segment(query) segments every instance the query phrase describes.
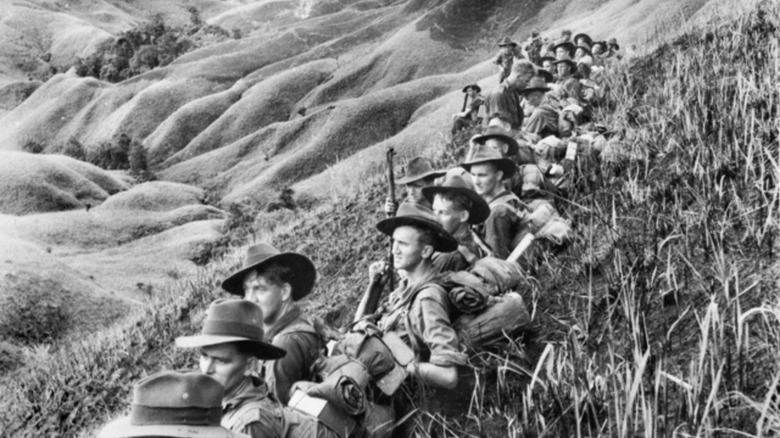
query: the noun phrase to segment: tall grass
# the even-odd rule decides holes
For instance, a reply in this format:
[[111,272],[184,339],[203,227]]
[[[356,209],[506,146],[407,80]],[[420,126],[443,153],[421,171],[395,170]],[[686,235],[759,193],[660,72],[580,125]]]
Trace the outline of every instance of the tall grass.
[[[576,224],[577,237],[568,247],[555,253],[541,252],[525,293],[541,329],[536,341],[513,341],[501,352],[485,353],[473,358],[475,387],[470,415],[462,418],[432,417],[438,436],[615,436],[775,436],[780,425],[778,350],[780,343],[780,303],[777,296],[777,240],[780,164],[778,138],[780,5],[765,1],[748,14],[706,30],[692,31],[639,60],[616,68],[612,76],[610,103],[596,115],[618,133],[610,154],[597,163],[582,162],[568,198],[558,200],[559,209]],[[239,250],[201,270],[198,277],[176,285],[115,330],[44,356],[39,364],[7,378],[0,408],[3,433],[9,436],[72,436],[94,427],[124,409],[130,384],[146,372],[192,365],[187,355],[171,350],[174,337],[197,330],[201,310],[215,297],[219,278],[238,264]],[[282,248],[310,254],[318,268],[321,279],[308,307],[336,325],[347,321],[364,283],[364,267],[384,253],[386,241],[373,230],[384,196],[379,175],[354,196],[309,212],[285,213],[285,225],[260,234]],[[455,165],[459,156],[447,150],[440,158],[442,164]]]

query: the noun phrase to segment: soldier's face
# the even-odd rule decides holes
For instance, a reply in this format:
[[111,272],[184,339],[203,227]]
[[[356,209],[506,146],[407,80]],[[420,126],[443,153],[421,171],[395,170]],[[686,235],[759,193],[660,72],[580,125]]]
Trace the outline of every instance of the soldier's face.
[[490,195],[501,182],[502,172],[495,167],[492,163],[485,163],[472,165],[470,170],[475,186],[475,191],[482,196]]
[[553,73],[555,72],[554,68],[554,64],[549,60],[545,60],[543,63],[543,68],[551,73]]
[[558,76],[562,76],[560,77],[567,76],[570,72],[570,66],[567,62],[562,62],[557,64],[557,70]]
[[460,210],[457,210],[453,202],[444,198],[437,194],[434,198],[432,205],[433,210],[443,228],[449,233],[452,234],[468,219],[468,213]]
[[415,228],[408,226],[402,226],[395,229],[393,233],[393,260],[395,269],[402,269],[408,271],[413,270],[422,261],[425,248],[430,248],[430,246],[422,245],[419,239],[420,232]]
[[544,93],[540,91],[535,91],[528,94],[527,93],[526,100],[527,98],[529,104],[534,107],[538,107],[541,103],[544,97]]
[[279,285],[272,282],[265,276],[253,270],[244,277],[244,298],[256,304],[261,308],[263,313],[264,323],[269,325],[277,320],[285,302],[291,300],[291,286],[286,283]]
[[225,394],[227,394],[238,386],[242,380],[245,373],[249,368],[251,357],[244,354],[240,353],[234,343],[228,343],[202,347],[201,346],[199,366],[202,373],[211,377],[218,381],[225,389]]
[[556,56],[556,58],[560,60],[561,59],[566,55],[569,53],[567,49],[563,47],[558,47],[555,52]]
[[496,138],[490,138],[485,141],[484,145],[501,153],[502,157],[506,157],[508,152],[508,144]]

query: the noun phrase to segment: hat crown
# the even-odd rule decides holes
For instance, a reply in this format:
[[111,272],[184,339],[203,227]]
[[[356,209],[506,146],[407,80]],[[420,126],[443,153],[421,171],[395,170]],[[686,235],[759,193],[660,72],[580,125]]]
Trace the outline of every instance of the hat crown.
[[438,220],[433,211],[417,203],[405,202],[400,204],[395,216],[396,217],[412,217],[432,222],[438,224]]
[[543,88],[547,88],[547,83],[545,79],[543,77],[539,76],[534,76],[528,83],[526,88],[529,89]]
[[262,309],[251,301],[240,299],[219,299],[211,304],[206,314],[201,333],[203,335],[213,335],[235,337],[242,337],[252,341],[264,342],[264,334],[262,326],[263,320]]
[[224,389],[216,380],[203,374],[197,373],[179,373],[171,371],[164,371],[141,380],[133,388],[133,404],[136,405],[157,408],[221,408]]
[[475,146],[471,155],[468,159],[467,162],[473,163],[478,162],[484,162],[494,160],[500,160],[504,158],[501,153],[501,152],[494,148],[486,145],[485,143],[477,143]]
[[411,160],[407,164],[405,176],[397,181],[400,184],[407,184],[412,183],[424,178],[429,177],[439,176],[445,172],[435,170],[429,160],[423,157],[416,157]]
[[460,175],[449,175],[445,181],[441,185],[441,187],[454,188],[473,190],[473,187],[466,182]]
[[273,256],[280,254],[279,250],[267,243],[259,243],[248,248],[243,263],[242,269],[244,269],[257,264]]

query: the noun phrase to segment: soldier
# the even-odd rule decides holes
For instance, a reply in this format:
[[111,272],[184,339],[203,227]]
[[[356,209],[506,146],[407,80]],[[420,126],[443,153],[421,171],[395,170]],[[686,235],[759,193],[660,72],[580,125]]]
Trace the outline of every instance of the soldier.
[[[453,116],[453,125],[451,131],[453,136],[462,129],[467,128],[479,123],[478,121],[479,109],[485,104],[484,97],[480,94],[481,88],[475,84],[465,86],[462,91],[466,94],[463,111]],[[467,100],[471,100],[470,104],[467,105]]]
[[[410,362],[406,367],[406,371],[420,382],[435,388],[454,389],[458,381],[458,366],[465,365],[467,356],[459,350],[458,337],[451,323],[452,310],[446,291],[434,281],[437,274],[432,261],[434,252],[451,252],[457,249],[458,243],[439,223],[431,211],[414,204],[401,204],[397,216],[381,220],[376,226],[379,231],[393,238],[394,269],[405,271],[405,277],[396,289],[390,294],[388,309],[377,324],[384,332],[399,332],[414,351],[416,360]],[[375,283],[378,277],[386,275],[389,266],[384,262],[375,262],[369,268],[370,284]],[[363,298],[356,313],[356,320],[365,315],[370,292],[370,288]]]
[[505,188],[502,181],[511,177],[516,173],[517,167],[513,161],[502,156],[501,152],[485,144],[476,147],[472,156],[465,162],[460,165],[471,174],[475,185],[475,190],[490,206],[490,214],[484,223],[483,232],[484,240],[492,249],[495,256],[499,258],[506,259],[519,241],[516,238],[527,221],[529,212],[527,208],[517,196]]
[[285,351],[265,342],[262,325],[263,319],[262,310],[255,304],[247,300],[225,299],[215,301],[208,309],[200,335],[180,337],[176,339],[176,345],[181,348],[198,348],[200,353],[200,371],[220,383],[225,389],[222,405],[222,424],[230,430],[248,435],[254,438],[265,437],[283,437],[284,425],[282,407],[270,397],[266,387],[261,379],[247,375],[256,365],[256,360],[274,360],[285,356]]
[[500,84],[486,96],[486,108],[488,114],[493,114],[498,112],[502,112],[509,115],[511,128],[515,131],[521,129],[523,121],[523,114],[518,93],[524,89],[527,83],[535,74],[535,66],[529,61],[525,60],[521,60],[514,63],[512,71],[505,81]]
[[556,59],[559,60],[563,58],[564,56],[573,57],[575,53],[576,47],[572,42],[566,41],[555,45],[553,49]]
[[284,358],[263,363],[264,377],[277,400],[286,405],[290,397],[290,389],[293,383],[303,380],[312,381],[314,377],[311,368],[324,349],[324,343],[312,324],[304,315],[296,303],[310,293],[316,280],[316,270],[313,264],[305,255],[289,252],[283,253],[267,243],[261,243],[248,248],[241,268],[222,282],[222,288],[232,294],[240,296],[258,305],[263,313],[262,327],[267,337],[273,345],[288,352]]
[[518,44],[507,37],[504,37],[498,44],[501,50],[494,60],[494,64],[498,66],[500,74],[499,75],[499,83],[502,83],[509,75],[512,69],[513,64],[516,58],[520,60],[523,56],[518,46]]
[[551,135],[557,135],[558,131],[558,121],[559,113],[556,107],[546,97],[546,93],[551,89],[547,87],[547,83],[541,76],[536,76],[530,82],[527,88],[522,93],[531,109],[530,114],[526,123],[525,130],[530,133],[537,134],[541,137],[545,137]]
[[200,353],[199,367],[201,372],[219,382],[225,389],[222,405],[222,425],[230,430],[246,434],[253,438],[271,438],[275,437],[294,438],[334,438],[340,435],[313,418],[282,406],[270,393],[262,378],[252,374],[257,368],[257,360],[277,360],[285,356],[285,350],[265,342],[263,327],[264,316],[260,306],[246,299],[219,299],[208,308],[200,335],[178,337],[175,344],[181,348],[198,348]]
[[433,206],[433,210],[444,230],[451,234],[458,242],[457,251],[446,253],[436,252],[433,257],[433,264],[438,272],[466,270],[478,260],[486,256],[487,252],[477,242],[470,226],[481,224],[490,215],[490,209],[488,205],[460,175],[450,175],[441,186],[433,186],[424,188],[423,193]]
[[528,54],[529,60],[535,64],[541,66],[540,60],[542,47],[542,42],[541,37],[539,31],[534,30],[531,36],[532,41],[524,48]]
[[100,431],[97,438],[162,437],[175,437],[179,438],[202,437],[249,438],[245,435],[233,432],[220,425],[222,413],[223,386],[211,377],[195,373],[184,374],[171,371],[164,371],[143,379],[134,385],[130,415],[111,422]]
[[[415,204],[427,209],[431,208],[430,203],[425,198],[422,193],[422,188],[433,185],[435,180],[444,175],[447,171],[434,169],[429,160],[423,157],[415,157],[408,163],[405,176],[395,182],[400,185],[404,185],[406,189],[406,198],[401,202]],[[387,198],[384,208],[386,216],[393,216],[398,207],[397,203],[393,199]]]

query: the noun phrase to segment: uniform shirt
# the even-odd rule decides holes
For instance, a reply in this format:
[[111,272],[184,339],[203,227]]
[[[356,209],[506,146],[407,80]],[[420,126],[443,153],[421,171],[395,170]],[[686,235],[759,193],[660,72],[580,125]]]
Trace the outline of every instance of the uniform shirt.
[[440,252],[435,252],[432,259],[435,270],[440,273],[465,270],[469,268],[479,259],[483,257],[483,252],[474,239],[470,229],[467,224],[463,224],[454,232],[453,237],[458,241],[458,250],[446,253]]
[[275,396],[283,405],[287,405],[290,397],[290,388],[294,382],[304,380],[312,381],[313,377],[311,369],[315,361],[320,357],[323,346],[322,340],[317,334],[311,323],[302,317],[302,311],[294,304],[291,309],[281,317],[273,327],[266,333],[266,337],[272,339],[272,344],[283,349],[287,352],[284,357],[273,361],[265,361],[263,365],[267,384]]
[[[389,301],[389,312],[385,314],[379,322],[379,326],[382,330],[399,332],[401,336],[413,349],[419,361],[445,367],[464,365],[467,360],[467,355],[460,351],[458,336],[451,323],[451,317],[454,311],[445,291],[440,287],[432,285],[437,274],[432,270],[427,276],[412,284],[405,280],[391,293]],[[407,332],[407,317],[411,333]]]
[[504,53],[504,50],[500,51],[494,60],[494,64],[500,66],[502,70],[501,74],[502,78],[506,78],[511,71],[513,64],[515,58],[523,58],[522,51],[517,47],[513,47],[509,54]]
[[240,384],[231,393],[226,395],[223,401],[223,410],[222,425],[230,430],[248,435],[253,438],[283,438],[284,423],[281,404],[270,398],[266,385],[259,379],[246,376]]
[[492,249],[495,257],[502,259],[506,259],[519,241],[519,237],[521,229],[525,222],[524,218],[529,214],[527,208],[517,196],[510,192],[505,190],[493,198],[488,200],[491,212],[483,226],[484,240]]
[[485,104],[485,98],[481,94],[477,94],[472,100],[468,106],[468,113],[466,117],[472,119],[470,120],[475,121],[478,117],[479,110],[481,106]]
[[540,105],[532,110],[530,117],[527,118],[525,130],[530,133],[539,134],[543,133],[548,134],[557,135],[558,131],[558,120],[559,114],[557,108],[546,99],[540,104]]
[[488,94],[485,100],[485,104],[488,117],[497,112],[502,112],[508,114],[510,125],[512,130],[517,130],[521,129],[524,117],[518,93],[506,83],[501,83]]

